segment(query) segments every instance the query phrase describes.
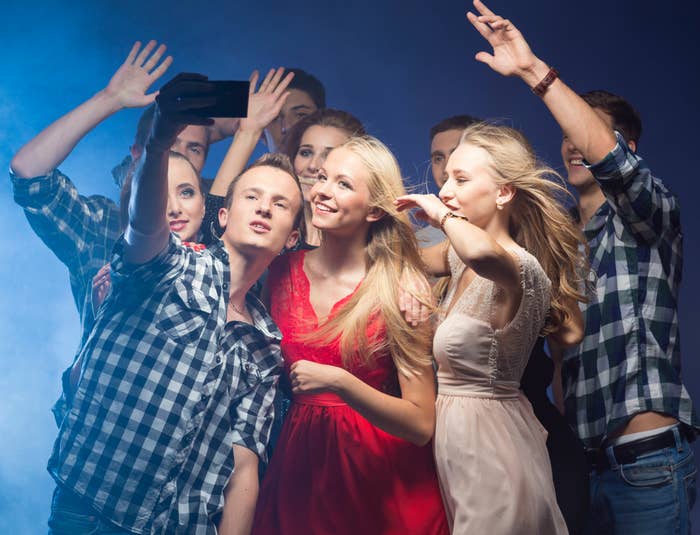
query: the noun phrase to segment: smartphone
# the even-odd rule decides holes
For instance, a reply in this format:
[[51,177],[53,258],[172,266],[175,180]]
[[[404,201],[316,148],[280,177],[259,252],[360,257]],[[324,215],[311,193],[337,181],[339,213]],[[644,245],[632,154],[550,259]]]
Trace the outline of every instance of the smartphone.
[[195,110],[196,115],[213,118],[222,117],[226,117],[243,118],[247,117],[249,89],[249,81],[207,81],[204,85],[211,85],[211,90],[206,93],[215,97],[215,102],[210,106]]
[[249,89],[249,81],[220,81],[198,80],[180,80],[167,93],[159,95],[159,99],[167,107],[171,98],[183,103],[190,99],[202,99],[211,100],[211,104],[203,107],[196,106],[186,111],[196,116],[215,118],[222,117],[245,118],[247,114]]

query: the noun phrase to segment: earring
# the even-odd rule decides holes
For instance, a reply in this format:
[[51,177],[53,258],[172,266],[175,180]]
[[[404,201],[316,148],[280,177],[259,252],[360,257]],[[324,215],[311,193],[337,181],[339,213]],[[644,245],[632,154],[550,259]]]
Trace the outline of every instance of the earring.
[[503,209],[503,205],[504,204],[496,202],[496,206],[498,210],[502,210]]

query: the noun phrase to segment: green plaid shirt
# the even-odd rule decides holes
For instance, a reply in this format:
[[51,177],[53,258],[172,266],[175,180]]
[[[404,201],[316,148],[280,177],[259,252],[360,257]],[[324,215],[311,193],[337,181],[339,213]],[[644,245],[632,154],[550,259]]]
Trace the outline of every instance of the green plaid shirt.
[[684,423],[697,428],[700,422],[680,377],[680,341],[678,321],[678,300],[682,266],[682,237],[678,202],[661,181],[653,177],[645,162],[630,150],[622,137],[617,133],[618,144],[604,160],[589,167],[601,187],[607,202],[602,205],[584,228],[590,248],[591,269],[595,274],[595,290],[582,307],[585,318],[585,333],[582,343],[566,352],[563,370],[566,412],[567,418],[587,447],[599,447],[607,435],[624,424],[638,412],[653,411],[673,416]]

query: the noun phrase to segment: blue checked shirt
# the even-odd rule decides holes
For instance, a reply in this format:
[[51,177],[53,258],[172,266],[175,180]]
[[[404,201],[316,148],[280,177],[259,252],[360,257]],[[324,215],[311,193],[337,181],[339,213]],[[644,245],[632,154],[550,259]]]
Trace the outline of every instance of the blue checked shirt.
[[640,412],[653,411],[670,415],[691,426],[698,427],[699,421],[687,391],[681,382],[678,300],[682,266],[682,237],[678,202],[660,180],[653,177],[645,162],[630,150],[622,137],[617,133],[618,144],[604,160],[589,167],[601,187],[607,202],[602,205],[583,229],[589,244],[591,266],[596,276],[594,293],[582,307],[585,319],[585,331],[582,343],[566,352],[563,370],[566,412],[569,421],[585,444],[591,448],[600,447],[605,437],[628,422],[631,417]]
[[249,292],[246,303],[255,323],[226,322],[229,276],[228,255],[221,242],[200,253],[184,247],[173,235],[167,248],[153,260],[140,266],[128,266],[122,259],[124,241],[118,241],[112,261],[112,291],[97,314],[95,325],[80,352],[83,358],[81,379],[54,446],[48,467],[55,480],[88,500],[97,511],[116,524],[135,533],[162,533],[215,534],[211,517],[223,508],[223,492],[233,469],[232,444],[242,445],[258,454],[263,460],[273,418],[273,401],[281,369],[280,333],[260,302]]

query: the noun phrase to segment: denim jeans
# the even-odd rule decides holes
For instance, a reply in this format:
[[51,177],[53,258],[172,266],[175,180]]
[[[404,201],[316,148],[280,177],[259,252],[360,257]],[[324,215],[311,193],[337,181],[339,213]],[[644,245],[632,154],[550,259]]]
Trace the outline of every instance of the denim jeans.
[[691,447],[679,431],[679,426],[673,429],[676,445],[658,450],[638,457],[634,463],[621,465],[616,462],[611,446],[605,451],[611,468],[592,473],[590,482],[591,508],[587,530],[588,534],[651,535],[691,534],[690,511],[695,501],[697,468]]
[[84,499],[58,484],[54,492],[51,507],[51,512],[48,522],[49,528],[48,535],[126,535],[130,533],[103,519],[86,503]]

